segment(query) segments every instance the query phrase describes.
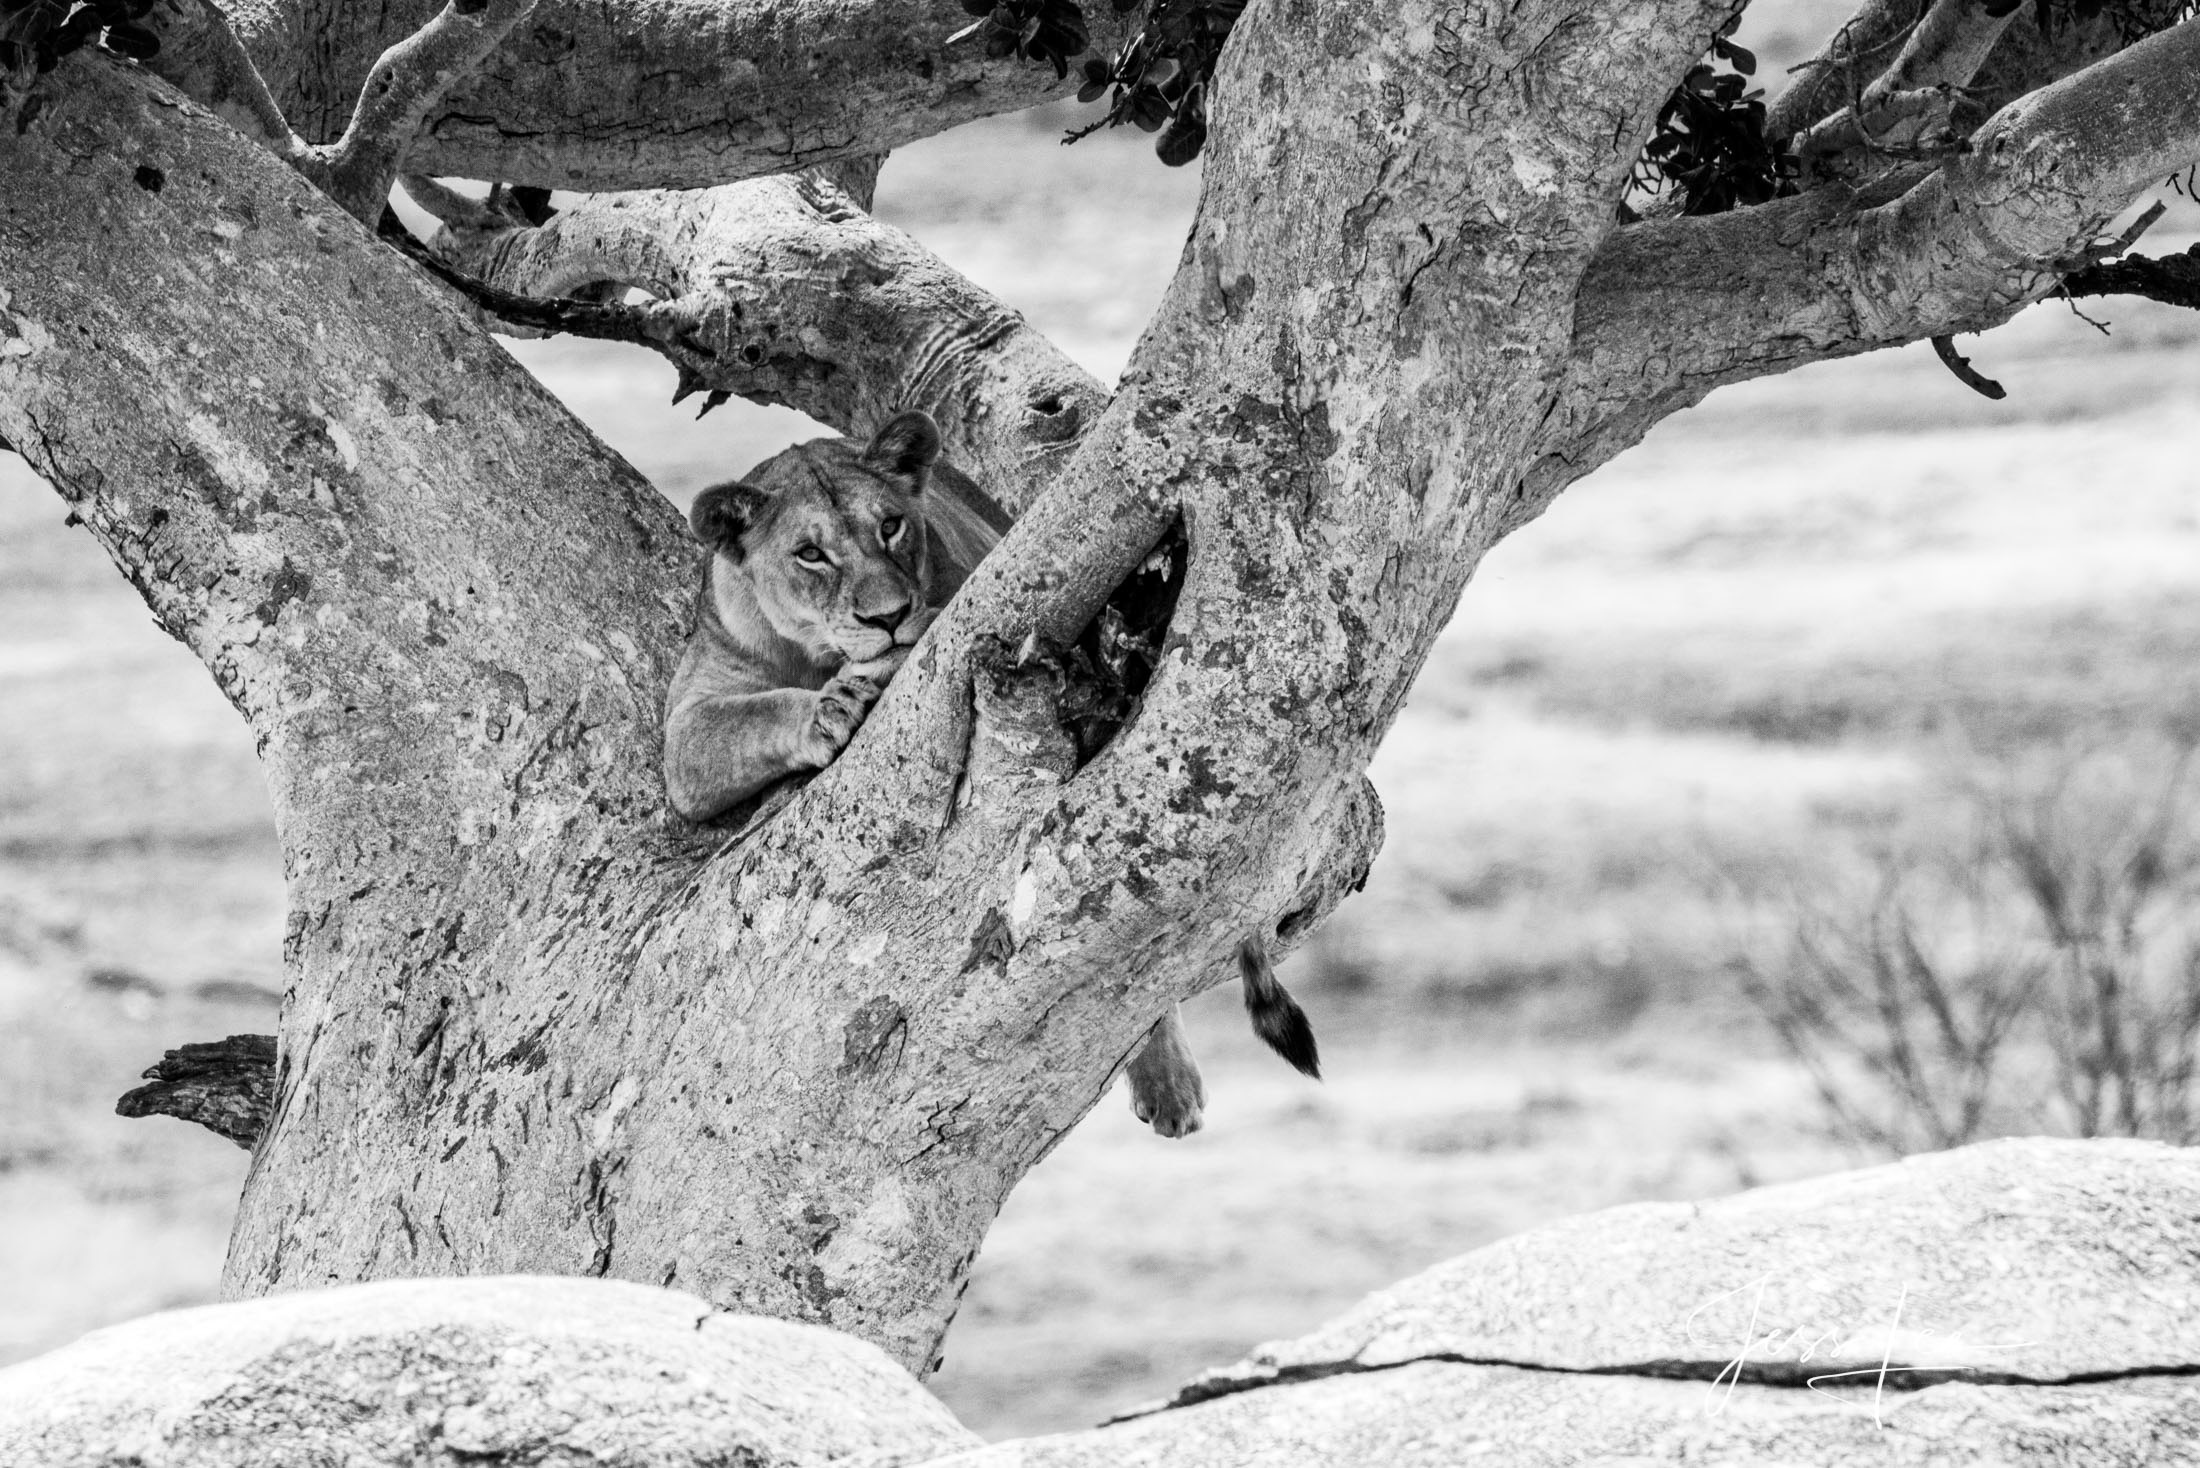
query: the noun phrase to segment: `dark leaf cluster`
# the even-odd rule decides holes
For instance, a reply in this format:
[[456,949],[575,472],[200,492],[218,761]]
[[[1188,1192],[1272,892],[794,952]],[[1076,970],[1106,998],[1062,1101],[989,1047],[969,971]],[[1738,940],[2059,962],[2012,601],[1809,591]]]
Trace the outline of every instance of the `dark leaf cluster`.
[[1083,12],[1075,0],[961,0],[964,11],[980,19],[955,37],[981,36],[988,58],[999,59],[1011,56],[1052,65],[1058,78],[1067,78],[1069,62],[1091,44]]
[[[1110,59],[1091,58],[1084,64],[1080,101],[1091,103],[1110,96],[1109,109],[1102,119],[1064,139],[1072,142],[1102,127],[1127,123],[1156,134],[1156,154],[1168,166],[1182,166],[1201,154],[1207,134],[1206,97],[1223,44],[1244,7],[1244,0],[1151,0],[1143,27]],[[1113,0],[1120,12],[1135,9],[1141,0]]]
[[141,23],[153,7],[153,0],[0,0],[0,71],[15,72],[30,69],[40,73],[51,71],[61,58],[86,45],[98,43],[123,56],[143,61],[158,51],[158,38]]
[[1784,140],[1767,137],[1764,94],[1747,83],[1757,66],[1754,55],[1722,33],[1714,38],[1710,57],[1692,67],[1661,108],[1654,131],[1636,163],[1634,184],[1647,195],[1677,189],[1687,215],[1706,215],[1762,203],[1795,192],[1799,164]]

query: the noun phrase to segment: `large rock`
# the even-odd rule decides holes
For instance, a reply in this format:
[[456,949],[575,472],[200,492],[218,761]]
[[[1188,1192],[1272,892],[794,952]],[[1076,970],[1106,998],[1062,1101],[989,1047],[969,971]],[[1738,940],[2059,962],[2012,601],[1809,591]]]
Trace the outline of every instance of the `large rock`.
[[172,1312],[93,1333],[75,1344],[0,1373],[0,1465],[12,1468],[292,1468],[321,1464],[360,1468],[527,1464],[610,1468],[768,1468],[853,1463],[882,1468],[969,1447],[978,1440],[880,1350],[826,1329],[721,1313],[685,1293],[594,1279],[512,1277],[392,1281]]
[[1516,1468],[1663,1463],[1702,1465],[1997,1464],[2144,1465],[2199,1462],[2200,1348],[2200,1151],[2139,1142],[2026,1140],[1995,1143],[1695,1205],[1633,1205],[1570,1220],[1477,1250],[1385,1291],[1307,1337],[1261,1347],[1246,1363],[1205,1374],[1168,1403],[1104,1428],[952,1455],[934,1468],[1221,1468],[1374,1463],[1396,1468],[1488,1462]]
[[1634,1204],[1569,1219],[1473,1251],[1391,1287],[1304,1338],[1260,1347],[1247,1362],[1206,1374],[1176,1397],[1179,1404],[1280,1380],[1442,1357],[1572,1370],[1706,1378],[1739,1364],[1743,1379],[1785,1382],[1892,1363],[1958,1372],[1975,1380],[2050,1382],[2200,1363],[2200,1150],[2140,1141],[2026,1139],[1995,1142],[1693,1204]]

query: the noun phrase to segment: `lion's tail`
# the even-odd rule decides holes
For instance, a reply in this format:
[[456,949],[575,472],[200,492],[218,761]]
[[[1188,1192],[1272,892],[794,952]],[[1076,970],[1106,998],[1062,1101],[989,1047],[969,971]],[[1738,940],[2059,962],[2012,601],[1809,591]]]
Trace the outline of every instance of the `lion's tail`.
[[1254,935],[1243,940],[1237,950],[1245,1004],[1253,1028],[1258,1037],[1301,1073],[1317,1079],[1320,1075],[1318,1049],[1310,1023],[1299,1005],[1277,979],[1262,936]]

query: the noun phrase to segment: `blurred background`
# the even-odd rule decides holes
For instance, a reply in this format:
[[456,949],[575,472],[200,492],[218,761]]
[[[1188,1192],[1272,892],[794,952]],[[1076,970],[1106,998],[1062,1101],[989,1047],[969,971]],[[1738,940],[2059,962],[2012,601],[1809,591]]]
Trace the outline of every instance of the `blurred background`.
[[[1962,350],[2010,391],[1998,404],[1973,395],[1919,346],[1722,391],[1580,485],[1483,563],[1373,769],[1390,832],[1369,884],[1285,969],[1321,1034],[1327,1080],[1307,1083],[1257,1047],[1228,988],[1188,1007],[1210,1094],[1207,1130],[1184,1142],[1155,1139],[1113,1094],[1015,1193],[984,1251],[934,1388],[977,1430],[995,1437],[1092,1423],[1441,1259],[1554,1217],[1632,1200],[1697,1198],[2001,1132],[2132,1132],[2185,1141],[2199,1011],[2200,769],[2186,770],[2200,717],[2200,316],[2126,300],[2044,305]],[[212,1298],[245,1154],[191,1125],[115,1118],[111,1103],[165,1047],[272,1026],[282,987],[279,855],[247,728],[20,459],[0,452],[0,1365],[120,1318]],[[896,154],[882,174],[877,210],[1023,312],[1087,366],[1112,381],[1174,267],[1199,186],[1128,130],[1057,146],[1085,110],[1066,106],[974,126]],[[819,429],[784,410],[670,408],[671,367],[639,350],[557,339],[511,349],[676,501]],[[1846,14],[1826,0],[1763,0],[1741,30],[1772,86]],[[2200,211],[2165,187],[2172,212],[2146,243],[2157,254],[2191,242]]]

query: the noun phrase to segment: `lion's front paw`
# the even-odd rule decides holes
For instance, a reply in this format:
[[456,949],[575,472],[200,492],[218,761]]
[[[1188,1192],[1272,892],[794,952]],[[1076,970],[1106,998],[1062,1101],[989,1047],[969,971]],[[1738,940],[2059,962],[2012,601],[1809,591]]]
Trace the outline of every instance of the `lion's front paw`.
[[818,768],[828,764],[844,750],[883,690],[883,680],[850,671],[844,671],[832,679],[817,695],[817,703],[803,740],[803,756]]
[[835,680],[858,678],[882,688],[904,665],[911,651],[908,646],[895,646],[879,657],[846,665]]

